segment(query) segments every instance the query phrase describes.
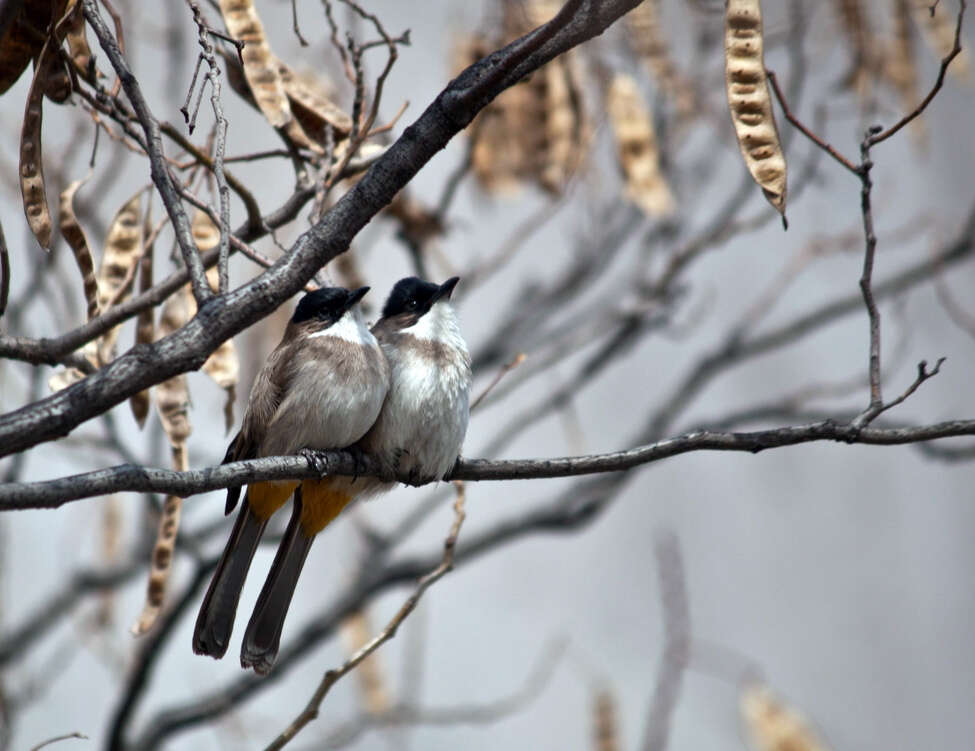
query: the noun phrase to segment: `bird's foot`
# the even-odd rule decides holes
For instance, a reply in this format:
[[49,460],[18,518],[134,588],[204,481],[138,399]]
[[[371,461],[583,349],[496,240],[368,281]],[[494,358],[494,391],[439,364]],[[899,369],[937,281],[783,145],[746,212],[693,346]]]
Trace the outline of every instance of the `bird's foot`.
[[308,460],[313,469],[318,473],[320,479],[329,474],[327,455],[324,451],[308,448],[304,448],[300,450],[299,454]]

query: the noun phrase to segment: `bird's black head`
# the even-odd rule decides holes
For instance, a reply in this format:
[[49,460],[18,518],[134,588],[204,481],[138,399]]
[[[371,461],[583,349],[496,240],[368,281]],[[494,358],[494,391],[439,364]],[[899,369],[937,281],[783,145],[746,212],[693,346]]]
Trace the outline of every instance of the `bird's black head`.
[[452,277],[441,285],[426,282],[416,277],[407,277],[397,282],[390,293],[382,312],[383,317],[387,318],[401,314],[411,314],[418,318],[430,310],[434,303],[442,299],[448,300],[460,277]]
[[292,323],[299,323],[311,320],[319,321],[330,324],[336,321],[368,292],[369,287],[365,287],[352,291],[338,287],[325,287],[306,294],[299,302],[292,318]]

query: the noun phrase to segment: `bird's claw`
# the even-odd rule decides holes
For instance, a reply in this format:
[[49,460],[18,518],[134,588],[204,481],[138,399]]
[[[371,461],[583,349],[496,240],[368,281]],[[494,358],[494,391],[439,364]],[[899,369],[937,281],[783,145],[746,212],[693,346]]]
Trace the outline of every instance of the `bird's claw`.
[[328,474],[328,461],[324,452],[314,449],[308,448],[304,448],[298,453],[305,458],[306,458],[312,467],[318,474],[321,479]]

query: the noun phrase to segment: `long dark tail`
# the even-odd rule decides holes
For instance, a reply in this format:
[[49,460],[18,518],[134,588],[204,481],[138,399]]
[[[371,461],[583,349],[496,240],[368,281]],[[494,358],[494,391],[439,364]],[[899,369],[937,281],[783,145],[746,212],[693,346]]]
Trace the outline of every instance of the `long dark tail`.
[[218,659],[223,657],[228,646],[240,597],[249,568],[267,522],[256,515],[245,498],[232,531],[202,603],[193,634],[193,649],[196,654],[208,655]]
[[301,488],[296,491],[293,513],[251,617],[244,635],[241,651],[241,665],[245,668],[253,668],[259,675],[266,675],[270,670],[278,653],[284,622],[301,572],[314,538],[305,534],[301,526],[302,506]]

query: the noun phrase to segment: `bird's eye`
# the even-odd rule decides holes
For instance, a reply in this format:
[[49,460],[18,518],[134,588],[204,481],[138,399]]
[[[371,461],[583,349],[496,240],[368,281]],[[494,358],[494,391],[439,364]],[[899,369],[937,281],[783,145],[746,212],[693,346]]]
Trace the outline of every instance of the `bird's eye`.
[[416,309],[418,304],[416,300],[414,299],[409,299],[406,304],[406,308],[409,310],[414,310]]

